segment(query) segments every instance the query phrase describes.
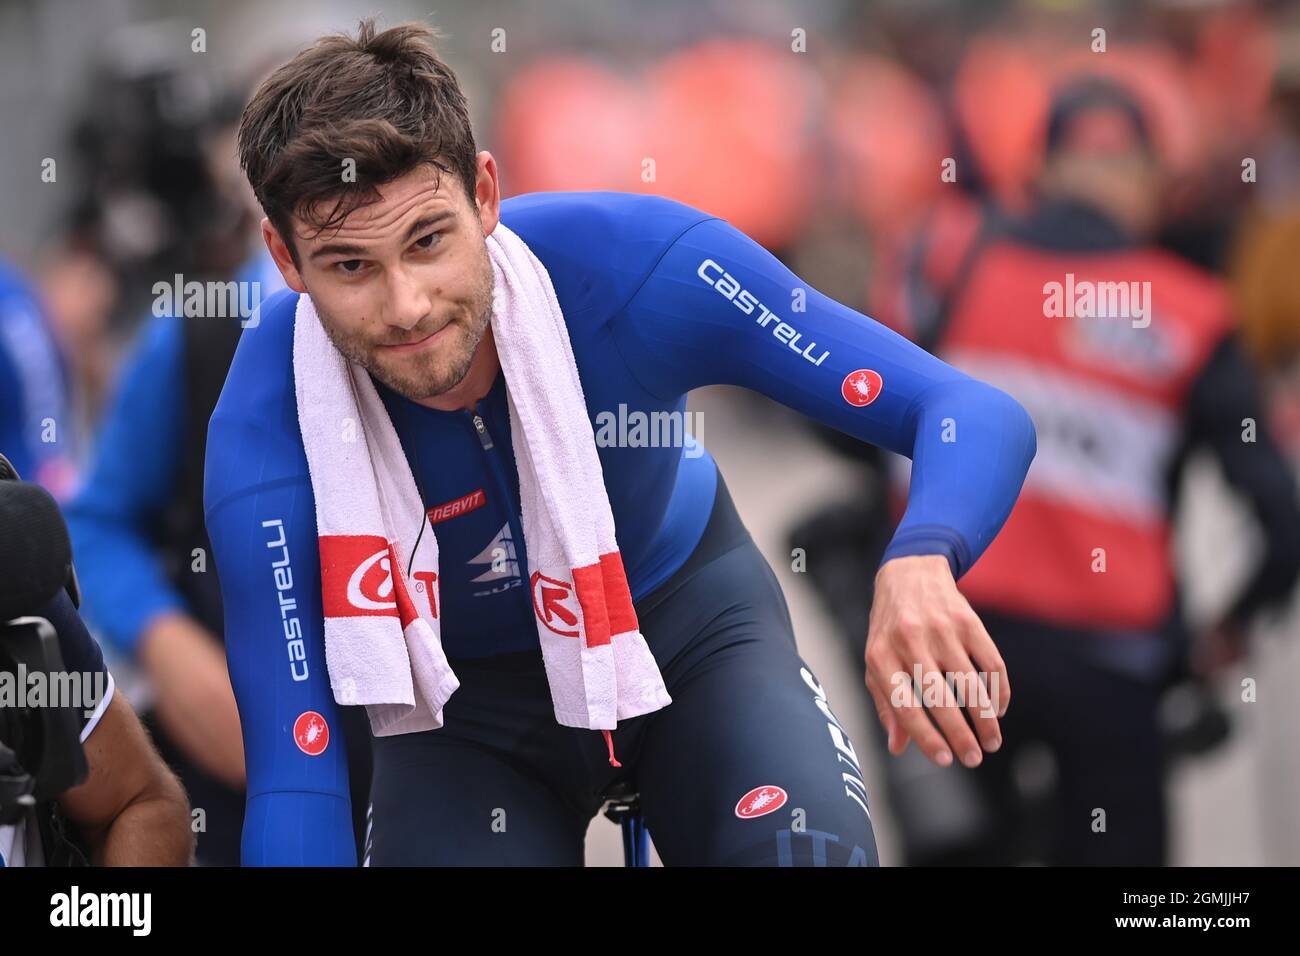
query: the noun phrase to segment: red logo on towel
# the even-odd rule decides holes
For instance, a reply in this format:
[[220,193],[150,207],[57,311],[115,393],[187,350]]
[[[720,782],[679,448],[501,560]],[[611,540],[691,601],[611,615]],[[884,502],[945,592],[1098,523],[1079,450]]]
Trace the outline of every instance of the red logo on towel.
[[745,819],[759,817],[775,811],[785,805],[788,799],[786,791],[778,786],[768,785],[755,788],[744,795],[738,802],[735,808],[735,816]]
[[294,739],[299,749],[309,756],[318,756],[326,750],[329,742],[329,730],[327,722],[322,715],[314,711],[306,711],[296,719],[293,730]]
[[483,506],[486,502],[485,492],[482,487],[472,492],[452,501],[430,508],[427,513],[428,518],[431,524],[436,524],[446,520],[466,514]]
[[370,535],[322,535],[319,539],[322,580],[323,611],[326,617],[388,616],[399,617],[404,627],[418,615],[404,586],[401,573],[393,573],[400,567],[394,547],[382,537]]
[[842,383],[841,390],[843,398],[850,404],[859,407],[869,405],[878,397],[883,388],[883,381],[881,375],[872,369],[857,369],[846,376]]
[[[572,637],[580,636],[576,627],[578,618],[576,612],[565,604],[573,595],[573,587],[570,583],[545,576],[538,572],[534,572],[531,579],[534,608],[538,619],[548,628],[561,636]],[[573,630],[562,630],[556,624],[568,625]]]

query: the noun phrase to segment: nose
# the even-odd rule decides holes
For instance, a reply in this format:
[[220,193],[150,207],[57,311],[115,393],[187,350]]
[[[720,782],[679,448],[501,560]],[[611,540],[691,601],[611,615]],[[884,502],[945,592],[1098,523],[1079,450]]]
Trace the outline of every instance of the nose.
[[409,331],[432,312],[432,301],[424,287],[409,269],[396,269],[389,273],[388,304],[383,314],[385,323]]

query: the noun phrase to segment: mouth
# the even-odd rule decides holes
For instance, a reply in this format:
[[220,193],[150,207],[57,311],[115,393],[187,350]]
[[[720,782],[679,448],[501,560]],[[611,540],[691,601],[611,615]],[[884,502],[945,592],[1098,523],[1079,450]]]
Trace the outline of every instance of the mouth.
[[448,322],[444,326],[424,337],[413,342],[396,344],[384,344],[379,346],[385,353],[403,355],[417,352],[438,342],[454,323]]

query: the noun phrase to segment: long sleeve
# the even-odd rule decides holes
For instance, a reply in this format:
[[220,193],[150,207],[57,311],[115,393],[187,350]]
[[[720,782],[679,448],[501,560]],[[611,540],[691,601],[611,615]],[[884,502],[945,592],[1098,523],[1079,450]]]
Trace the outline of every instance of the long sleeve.
[[160,507],[171,498],[179,472],[186,422],[183,402],[182,337],[178,318],[153,319],[142,331],[125,366],[96,441],[95,455],[80,491],[68,507],[67,516],[85,602],[85,612],[111,645],[132,655],[149,621],[161,612],[184,609],[185,601],[166,576],[156,549],[152,529],[161,518]]
[[[1260,610],[1284,600],[1291,592],[1300,571],[1300,513],[1295,478],[1269,432],[1255,373],[1236,338],[1231,335],[1215,350],[1189,391],[1187,419],[1188,441],[1210,449],[1221,464],[1227,482],[1246,498],[1256,517],[1265,542],[1264,555],[1228,612],[1228,618],[1242,624]],[[1247,421],[1255,422],[1254,441],[1243,440]]]
[[323,611],[313,495],[296,422],[293,388],[254,347],[263,336],[291,336],[291,323],[269,321],[275,315],[291,314],[297,297],[283,293],[264,306],[262,325],[245,334],[230,370],[225,391],[209,423],[205,483],[205,517],[222,588],[227,661],[241,721],[247,773],[247,801],[241,855],[243,865],[356,866],[357,857],[352,818],[345,733],[326,667]]
[[[671,243],[612,325],[628,367],[648,391],[666,398],[705,384],[730,384],[752,389],[841,432],[913,459],[908,509],[883,558],[942,553],[958,577],[970,568],[994,538],[1011,511],[1037,446],[1033,424],[1025,410],[1006,393],[962,374],[880,324],[810,289],[766,250],[722,220],[710,219],[691,226]],[[798,489],[798,462],[773,462],[770,478],[774,486]]]
[[[300,482],[276,482],[250,488],[214,505],[208,512],[208,527],[222,583],[227,661],[243,730],[247,775],[247,803],[241,854],[243,865],[356,865],[343,726],[333,697],[325,659],[319,561],[317,556],[313,499],[306,475]],[[231,453],[219,421],[210,432],[209,447],[217,456]],[[324,732],[324,750],[315,751]]]

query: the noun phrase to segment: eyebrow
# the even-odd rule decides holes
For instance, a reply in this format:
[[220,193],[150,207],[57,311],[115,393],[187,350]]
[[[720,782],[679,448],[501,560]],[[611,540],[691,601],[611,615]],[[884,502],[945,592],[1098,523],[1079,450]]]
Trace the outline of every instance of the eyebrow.
[[[422,217],[414,222],[407,231],[403,244],[407,243],[423,235],[434,226],[454,217],[454,212],[448,208]],[[351,255],[362,256],[369,252],[367,247],[352,243],[343,243],[335,242],[326,244],[312,251],[309,258],[314,260],[331,255]]]

